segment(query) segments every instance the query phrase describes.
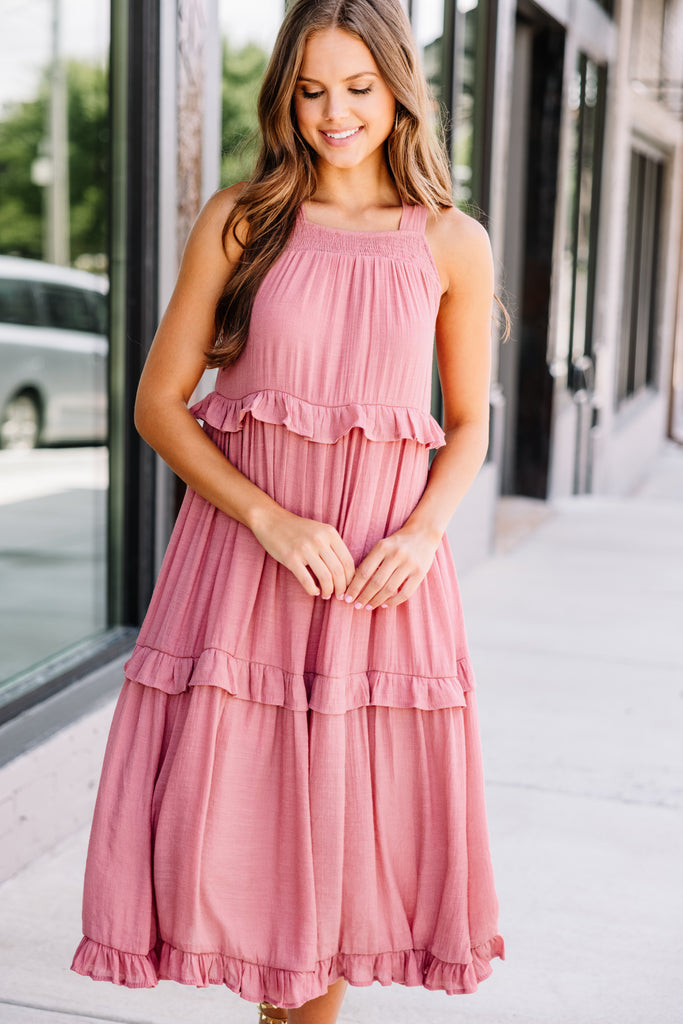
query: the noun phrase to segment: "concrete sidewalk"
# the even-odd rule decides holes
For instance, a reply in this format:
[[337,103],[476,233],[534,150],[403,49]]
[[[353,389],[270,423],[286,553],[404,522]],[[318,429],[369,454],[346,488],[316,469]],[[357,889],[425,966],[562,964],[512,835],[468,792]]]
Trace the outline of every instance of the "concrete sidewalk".
[[[515,501],[502,503],[501,551],[462,579],[463,598],[475,666],[488,787],[489,822],[507,956],[473,997],[454,997],[396,986],[348,990],[341,1024],[671,1024],[683,1023],[682,855],[683,842],[683,450],[668,447],[641,492],[628,499],[577,498],[550,507]],[[225,989],[195,990],[165,982],[151,992],[122,990],[72,975],[67,968],[79,937],[80,891],[88,830],[81,830],[0,887],[0,1023],[5,1024],[55,1024],[123,1021],[138,1024],[256,1024],[256,1010]]]

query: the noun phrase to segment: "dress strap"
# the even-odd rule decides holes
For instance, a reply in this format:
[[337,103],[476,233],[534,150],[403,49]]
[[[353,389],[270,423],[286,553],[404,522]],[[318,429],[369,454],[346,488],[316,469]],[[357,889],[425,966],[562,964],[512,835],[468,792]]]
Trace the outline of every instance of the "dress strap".
[[399,231],[409,231],[423,234],[425,230],[428,212],[425,206],[419,205],[410,205],[404,202],[403,205],[403,211],[399,227]]

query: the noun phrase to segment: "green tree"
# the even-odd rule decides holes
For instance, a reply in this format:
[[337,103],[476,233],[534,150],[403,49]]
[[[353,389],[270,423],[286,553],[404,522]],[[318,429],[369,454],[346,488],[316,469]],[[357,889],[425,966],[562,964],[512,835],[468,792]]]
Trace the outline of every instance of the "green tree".
[[[109,159],[108,108],[108,71],[101,66],[72,60],[66,66],[67,93],[70,215],[70,250],[73,263],[83,254],[107,254]],[[49,77],[47,69],[35,99],[7,104],[0,114],[0,252],[38,259],[43,258],[43,230],[44,204],[43,189],[32,181],[32,165],[41,154],[48,114]],[[254,43],[234,50],[225,42],[223,49],[222,72],[222,155],[221,184],[226,185],[250,176],[259,148],[256,106],[258,92],[267,63],[267,53]]]
[[43,246],[42,215],[42,191],[31,182],[31,168],[33,160],[38,156],[40,143],[44,135],[45,113],[45,101],[41,99],[8,105],[0,122],[0,252],[41,259]]
[[[72,262],[84,254],[105,254],[107,249],[109,136],[108,127],[108,72],[105,68],[72,60],[66,65],[70,215],[70,248]],[[48,110],[49,80],[46,71],[36,99],[7,104],[0,115],[0,252],[38,259],[43,258],[43,189],[32,181],[31,171],[34,161],[41,155],[41,145],[45,136]]]
[[251,43],[237,50],[232,49],[228,42],[224,40],[222,66],[222,142],[221,185],[226,186],[251,175],[259,149],[258,121],[256,108],[258,93],[267,63],[267,54],[258,46]]

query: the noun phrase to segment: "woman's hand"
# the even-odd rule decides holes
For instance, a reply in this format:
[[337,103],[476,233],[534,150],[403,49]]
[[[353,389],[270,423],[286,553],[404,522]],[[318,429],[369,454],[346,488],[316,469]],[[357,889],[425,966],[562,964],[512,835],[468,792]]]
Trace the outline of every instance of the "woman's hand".
[[331,525],[298,516],[279,506],[274,506],[258,517],[258,521],[250,524],[253,534],[268,553],[292,572],[308,594],[328,599],[334,594],[339,597],[343,596],[354,575],[355,567],[353,559],[346,545],[335,528]]
[[441,533],[432,529],[405,525],[399,530],[378,542],[358,565],[346,591],[345,599],[364,608],[390,607],[401,604],[413,594],[431,567],[437,549],[441,540]]

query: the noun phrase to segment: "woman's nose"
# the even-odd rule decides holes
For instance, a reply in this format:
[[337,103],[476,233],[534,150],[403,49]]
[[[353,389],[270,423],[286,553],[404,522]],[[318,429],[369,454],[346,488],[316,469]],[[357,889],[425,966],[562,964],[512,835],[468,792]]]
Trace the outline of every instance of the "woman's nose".
[[326,119],[333,121],[340,120],[348,113],[348,102],[345,92],[334,90],[328,90],[324,112]]

